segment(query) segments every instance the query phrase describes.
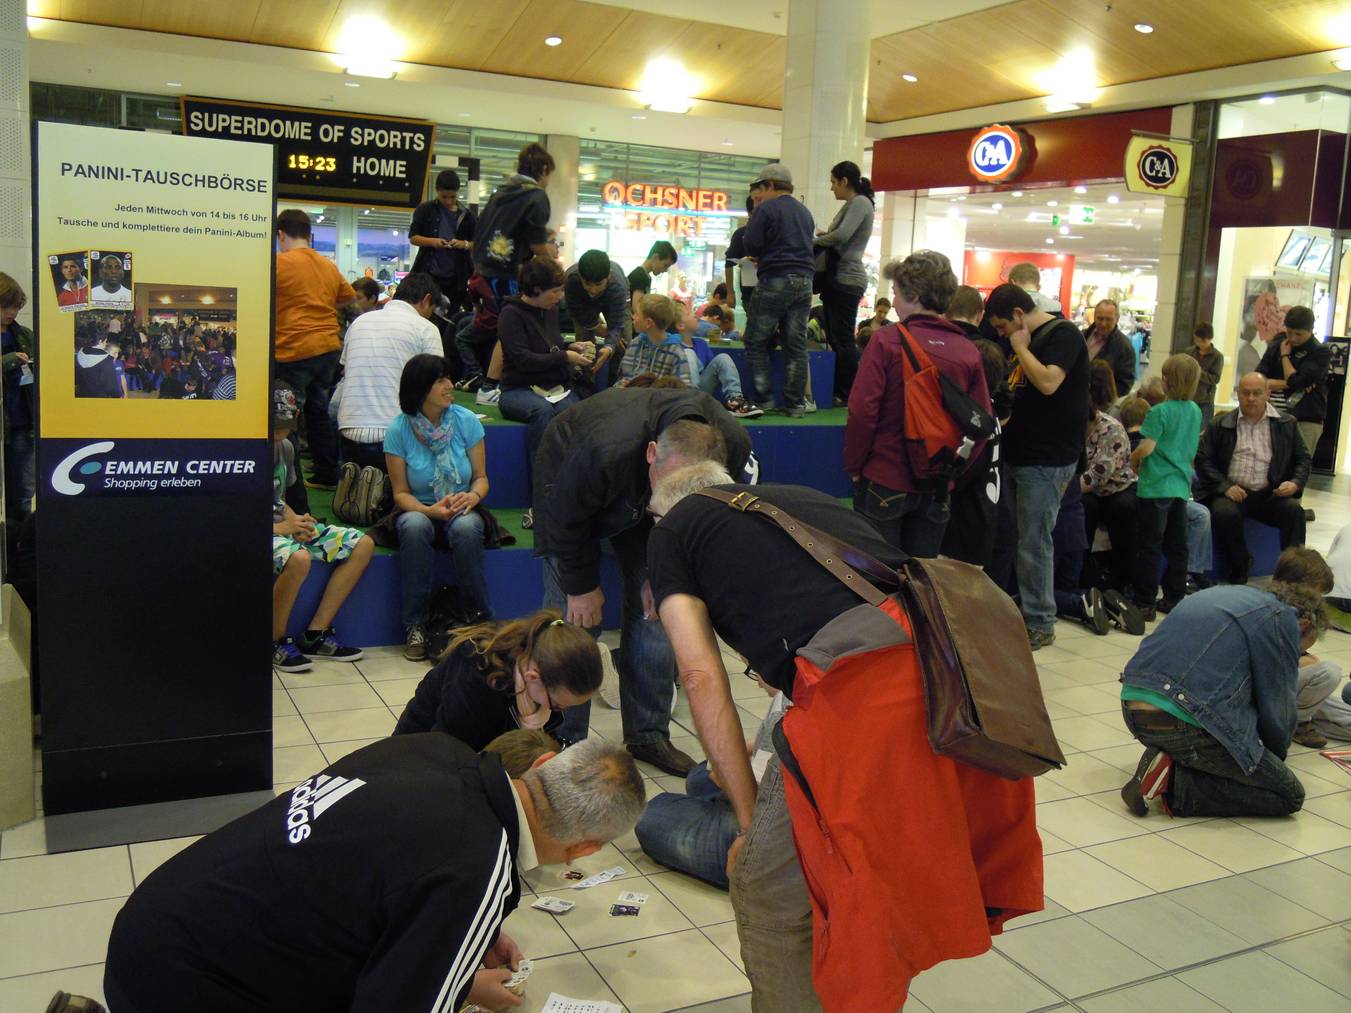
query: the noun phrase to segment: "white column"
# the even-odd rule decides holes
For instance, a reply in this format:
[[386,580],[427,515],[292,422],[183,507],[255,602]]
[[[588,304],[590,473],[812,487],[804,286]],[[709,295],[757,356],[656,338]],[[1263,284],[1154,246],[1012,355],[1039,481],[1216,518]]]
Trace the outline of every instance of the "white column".
[[840,207],[829,191],[829,169],[841,160],[863,162],[870,43],[866,19],[828,0],[790,0],[785,80],[781,160],[793,173],[796,195],[811,211],[820,229],[828,225]]
[[335,248],[335,262],[340,272],[350,281],[354,280],[359,276],[358,265],[358,245],[357,224],[360,217],[356,208],[341,206],[335,208],[336,241]]
[[19,315],[19,322],[31,328],[36,302],[32,276],[31,193],[27,11],[25,0],[0,0],[0,270],[14,278],[28,295],[27,307]]
[[883,263],[895,259],[902,259],[915,249],[922,248],[925,242],[926,212],[927,198],[917,198],[897,193],[886,193],[882,195],[882,232],[880,256]]
[[582,251],[576,249],[576,232],[579,192],[580,141],[578,137],[566,135],[548,135],[544,144],[555,161],[555,170],[550,178],[547,188],[551,209],[551,226],[557,230],[564,245],[561,254],[565,265],[573,264]]
[[[1174,350],[1175,330],[1178,323],[1175,316],[1186,210],[1186,199],[1168,197],[1165,201],[1158,269],[1157,302],[1151,335],[1152,348],[1149,375],[1157,373],[1163,362]],[[1174,106],[1170,131],[1173,136],[1188,137],[1192,135],[1194,107],[1190,105]],[[1189,345],[1191,321],[1182,322],[1183,330],[1176,338],[1179,350]]]

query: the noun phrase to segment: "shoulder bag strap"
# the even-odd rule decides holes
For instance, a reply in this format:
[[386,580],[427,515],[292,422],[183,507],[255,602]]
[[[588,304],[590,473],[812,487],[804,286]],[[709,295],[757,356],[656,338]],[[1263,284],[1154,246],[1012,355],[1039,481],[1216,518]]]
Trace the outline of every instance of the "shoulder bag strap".
[[848,545],[831,535],[798,520],[780,508],[748,492],[732,493],[710,486],[700,491],[700,495],[719,501],[739,511],[758,515],[781,529],[822,566],[869,604],[880,605],[888,596],[871,581],[877,581],[887,586],[899,587],[902,578],[897,572],[868,554]]

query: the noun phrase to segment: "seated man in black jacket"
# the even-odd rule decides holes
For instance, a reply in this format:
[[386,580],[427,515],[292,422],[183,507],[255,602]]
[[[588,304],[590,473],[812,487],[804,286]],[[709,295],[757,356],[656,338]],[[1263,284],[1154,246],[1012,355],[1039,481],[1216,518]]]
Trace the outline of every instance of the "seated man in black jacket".
[[542,757],[518,780],[509,780],[496,754],[480,755],[449,735],[429,733],[384,739],[350,754],[262,807],[205,837],[159,867],[134,890],[112,926],[103,984],[110,1009],[140,1013],[176,1013],[187,1010],[263,1013],[276,1010],[454,1011],[470,1001],[498,1011],[522,1003],[503,986],[525,954],[499,927],[521,901],[520,874],[539,865],[572,862],[634,828],[646,798],[641,776],[629,755],[596,741]]
[[[647,541],[653,525],[646,509],[652,483],[673,469],[702,460],[717,460],[738,476],[752,459],[750,438],[732,416],[710,396],[693,390],[610,388],[572,407],[550,422],[534,460],[533,511],[536,555],[544,556],[545,607],[559,609],[569,622],[599,632],[604,601],[599,574],[602,540],[608,539],[621,567],[624,594],[619,665],[623,736],[631,754],[675,776],[685,776],[696,762],[671,744],[669,734],[675,675],[674,656],[652,603],[646,567]],[[555,735],[566,743],[584,739],[589,730],[589,704],[569,708]]]
[[1327,407],[1326,379],[1330,364],[1330,348],[1313,337],[1315,322],[1313,311],[1309,307],[1295,306],[1288,311],[1285,318],[1285,330],[1271,341],[1256,371],[1265,376],[1273,404],[1293,416],[1310,455],[1314,453],[1323,428]]
[[1238,385],[1239,409],[1213,419],[1202,433],[1196,463],[1195,499],[1209,506],[1212,514],[1212,526],[1228,564],[1228,582],[1246,584],[1251,561],[1242,524],[1245,516],[1279,528],[1281,549],[1305,543],[1305,515],[1299,498],[1310,474],[1311,456],[1296,426],[1295,419],[1270,405],[1266,379],[1259,372],[1244,375]]

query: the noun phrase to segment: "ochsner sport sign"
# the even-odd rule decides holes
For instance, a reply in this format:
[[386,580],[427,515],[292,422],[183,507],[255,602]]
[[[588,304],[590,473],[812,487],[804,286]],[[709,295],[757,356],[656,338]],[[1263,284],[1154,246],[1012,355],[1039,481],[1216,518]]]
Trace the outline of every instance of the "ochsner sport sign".
[[1024,131],[1007,125],[995,124],[982,129],[975,134],[968,149],[967,166],[972,176],[980,182],[993,183],[1011,180],[1017,177],[1026,166],[1033,147],[1031,139]]

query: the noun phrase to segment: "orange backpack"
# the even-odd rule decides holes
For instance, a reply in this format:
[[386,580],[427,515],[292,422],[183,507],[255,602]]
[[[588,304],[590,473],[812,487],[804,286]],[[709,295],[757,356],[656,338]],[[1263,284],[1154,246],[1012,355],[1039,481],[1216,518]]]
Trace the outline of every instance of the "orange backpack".
[[912,474],[918,482],[942,492],[965,472],[975,458],[977,445],[994,435],[995,419],[939,369],[904,324],[896,324],[902,354],[903,382],[902,436],[904,449]]

